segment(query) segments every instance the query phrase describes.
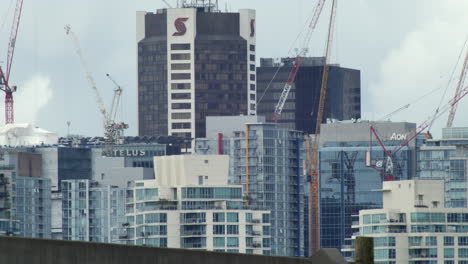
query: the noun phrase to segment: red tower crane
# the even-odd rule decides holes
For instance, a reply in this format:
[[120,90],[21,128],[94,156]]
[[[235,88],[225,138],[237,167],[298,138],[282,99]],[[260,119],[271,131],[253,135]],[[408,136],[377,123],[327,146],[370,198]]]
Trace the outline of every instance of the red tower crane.
[[16,43],[17,36],[22,10],[23,4],[23,0],[17,0],[16,5],[10,37],[8,47],[6,66],[5,71],[0,65],[0,88],[5,94],[5,123],[10,124],[14,123],[13,91],[14,93],[16,90],[16,86],[10,86],[9,80],[13,59]]
[[[467,51],[462,69],[459,79],[459,81],[456,90],[455,99],[464,96],[463,91],[463,87],[466,77],[468,73],[468,51]],[[458,104],[458,99],[456,102],[452,104],[450,111],[449,116],[446,127],[448,128],[452,127],[456,112]]]
[[288,96],[291,89],[295,81],[297,73],[302,63],[302,59],[307,53],[310,40],[317,24],[323,9],[326,0],[319,0],[315,8],[314,13],[305,36],[303,44],[298,54],[293,63],[292,68],[290,72],[277,105],[275,107],[275,111],[272,119],[276,121],[280,118],[283,108]]

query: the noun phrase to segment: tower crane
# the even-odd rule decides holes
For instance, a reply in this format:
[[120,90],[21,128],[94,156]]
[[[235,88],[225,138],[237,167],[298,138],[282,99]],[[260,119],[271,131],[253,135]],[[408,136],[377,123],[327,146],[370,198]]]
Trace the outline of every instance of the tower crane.
[[278,103],[276,104],[274,113],[272,119],[276,121],[280,119],[283,108],[286,101],[288,97],[290,91],[295,81],[297,73],[302,63],[302,58],[306,55],[308,51],[308,47],[314,31],[323,9],[326,0],[319,0],[316,5],[314,13],[305,36],[303,44],[300,50],[293,63],[292,68],[279,99]]
[[[454,99],[459,98],[463,93],[463,89],[462,89],[465,82],[466,76],[468,72],[468,49],[467,51],[462,69],[456,91]],[[451,107],[449,115],[446,126],[447,128],[451,128],[452,127],[456,112],[458,105],[458,101],[460,100],[456,100],[456,101]]]
[[111,145],[121,143],[121,138],[123,135],[123,130],[128,128],[128,125],[124,123],[116,123],[115,118],[116,112],[119,104],[122,91],[121,87],[107,74],[109,78],[116,86],[110,112],[107,111],[99,91],[96,86],[95,82],[84,58],[79,42],[78,38],[72,30],[70,25],[66,25],[65,28],[66,34],[69,35],[74,45],[77,54],[80,60],[82,66],[85,73],[85,76],[90,86],[94,92],[103,121],[104,125],[104,138],[106,146],[105,154],[107,154]]
[[310,255],[313,255],[320,247],[320,217],[319,184],[319,168],[318,157],[320,134],[320,128],[323,118],[328,83],[330,56],[331,58],[331,49],[333,42],[333,32],[335,21],[337,5],[337,0],[332,0],[332,5],[328,29],[328,34],[326,46],[325,59],[320,92],[320,97],[317,115],[316,124],[315,135],[305,137],[306,149],[306,167],[308,175],[309,187],[309,205],[310,239]]
[[23,4],[23,0],[17,0],[16,5],[10,36],[8,47],[6,66],[5,72],[0,65],[0,88],[5,94],[5,124],[14,124],[14,116],[13,93],[18,87],[10,85],[9,80],[13,59],[16,43],[19,26],[21,17]]
[[379,136],[376,130],[373,126],[370,126],[370,136],[371,134],[370,150],[366,154],[366,166],[372,168],[385,175],[387,175],[385,178],[389,180],[393,180],[392,170],[380,170],[376,166],[372,164],[372,140],[374,136],[384,152],[385,158],[391,164],[393,164],[392,158],[394,157],[396,153],[406,146],[419,135],[421,134],[434,123],[435,119],[436,120],[448,111],[453,109],[453,106],[458,104],[468,93],[468,86],[466,86],[458,91],[458,92],[447,104],[436,110],[435,114],[432,115],[425,121],[418,126],[413,134],[399,144],[391,151],[387,150],[384,145],[382,140]]

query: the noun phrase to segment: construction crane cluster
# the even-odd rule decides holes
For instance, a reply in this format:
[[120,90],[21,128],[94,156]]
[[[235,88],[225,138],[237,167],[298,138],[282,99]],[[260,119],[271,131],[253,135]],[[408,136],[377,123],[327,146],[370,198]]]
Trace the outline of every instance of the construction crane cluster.
[[104,125],[104,137],[106,148],[103,153],[105,155],[110,152],[112,145],[123,143],[124,130],[128,128],[128,124],[121,122],[116,122],[116,117],[120,102],[122,91],[121,86],[108,74],[105,75],[115,84],[114,94],[109,112],[106,108],[96,84],[96,83],[89,69],[81,49],[77,35],[72,30],[70,25],[65,25],[65,33],[70,36],[77,54],[89,85],[94,92],[103,121]]
[[16,45],[17,36],[19,28],[22,13],[23,5],[23,0],[17,0],[13,18],[13,21],[9,39],[6,65],[5,69],[0,66],[0,88],[5,94],[5,124],[14,124],[14,115],[13,94],[16,90],[18,88],[10,83],[10,77],[13,61],[14,54]]

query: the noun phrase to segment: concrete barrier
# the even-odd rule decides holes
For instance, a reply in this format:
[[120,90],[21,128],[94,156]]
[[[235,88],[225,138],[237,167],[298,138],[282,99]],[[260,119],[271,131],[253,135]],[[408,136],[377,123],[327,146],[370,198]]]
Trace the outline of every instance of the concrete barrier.
[[329,249],[320,251],[315,259],[281,257],[202,251],[134,246],[72,241],[37,239],[10,237],[0,237],[0,263],[11,264],[313,264],[342,264],[345,259],[337,257],[338,251]]

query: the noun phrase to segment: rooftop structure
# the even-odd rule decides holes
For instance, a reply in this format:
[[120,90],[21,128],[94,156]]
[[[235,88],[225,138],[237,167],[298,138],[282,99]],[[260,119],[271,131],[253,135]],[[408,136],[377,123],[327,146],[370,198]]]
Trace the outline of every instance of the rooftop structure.
[[34,127],[30,124],[7,124],[0,128],[0,146],[9,146],[16,147],[29,146],[50,145],[57,144],[58,140],[58,135],[55,133],[47,131],[38,127]]

